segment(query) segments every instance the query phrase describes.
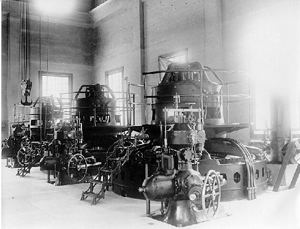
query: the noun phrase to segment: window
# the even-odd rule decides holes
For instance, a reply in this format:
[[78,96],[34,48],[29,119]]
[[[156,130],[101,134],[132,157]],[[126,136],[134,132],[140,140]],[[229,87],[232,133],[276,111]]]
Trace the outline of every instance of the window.
[[300,77],[298,77],[295,82],[293,91],[291,97],[291,124],[292,134],[300,134],[300,89],[299,91],[300,85]]
[[[159,56],[158,60],[159,62],[159,70],[161,71],[166,70],[169,64],[173,62],[176,63],[187,63],[187,49],[186,49],[184,50],[183,50],[175,52],[172,53]],[[160,76],[161,80],[164,74],[161,74]]]
[[115,69],[105,72],[106,81],[106,85],[113,91],[115,96],[117,100],[116,107],[116,114],[117,118],[119,115],[120,119],[120,121],[119,119],[121,125],[125,125],[127,124],[126,119],[125,104],[125,100],[126,96],[125,96],[123,84],[124,80],[124,67],[119,68]]
[[300,94],[298,91],[298,95],[293,96],[291,100],[291,111],[292,109],[291,116],[292,116],[291,123],[292,130],[300,130],[300,98]]
[[[275,101],[272,101],[277,94],[272,91],[271,87],[267,87],[264,85],[270,85],[271,80],[266,77],[262,79],[255,79],[254,92],[254,111],[254,134],[263,134],[265,130],[268,130],[272,128],[270,120],[271,120],[274,113],[273,107],[276,106]],[[286,103],[290,103],[290,115],[288,110],[286,111],[291,121],[290,127],[292,134],[300,134],[300,91],[297,89],[300,88],[300,79],[293,81],[293,85],[290,92],[285,92],[285,98]],[[283,104],[278,104],[281,106]]]
[[42,87],[41,94],[42,97],[47,96],[52,96],[56,98],[60,98],[60,93],[68,93],[72,91],[71,89],[72,75],[73,74],[55,73],[45,72],[41,72],[41,83]]
[[262,85],[266,85],[261,82],[255,82],[254,99],[254,128],[255,134],[262,134],[264,130],[269,129],[270,127],[270,110],[271,109],[270,102],[270,96],[266,90],[266,88],[261,86]]
[[[70,116],[69,110],[67,108],[71,106],[71,102],[72,82],[72,74],[68,73],[62,73],[44,72],[40,72],[40,93],[41,97],[46,97],[53,96],[54,98],[61,99],[60,103],[61,102],[64,109],[63,108],[64,114],[64,118],[69,118]],[[54,105],[59,106],[59,103]]]

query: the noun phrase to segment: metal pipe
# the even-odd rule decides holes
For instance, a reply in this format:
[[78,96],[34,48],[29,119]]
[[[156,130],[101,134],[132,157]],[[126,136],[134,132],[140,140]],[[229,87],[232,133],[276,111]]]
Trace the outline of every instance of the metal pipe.
[[[130,83],[127,83],[127,91],[126,96],[127,96],[126,100],[127,100],[126,104],[127,116],[127,125],[130,126],[131,126],[131,98],[130,93],[131,95],[130,87]],[[128,78],[126,78],[126,81],[128,81]]]
[[166,106],[164,110],[165,114],[165,126],[164,130],[165,128],[164,139],[164,146],[166,149],[168,145],[167,142],[167,111]]
[[[146,199],[146,214],[149,215],[150,215],[150,201],[147,197]],[[149,164],[145,163],[145,179],[149,178],[148,177],[148,165]]]
[[227,122],[228,124],[230,120],[229,119],[229,98],[230,100],[229,95],[230,86],[228,83],[227,88],[227,96],[228,94],[227,99],[227,104],[226,108],[227,116]]
[[135,115],[135,109],[136,107],[135,102],[136,102],[135,98],[135,94],[133,92],[132,97],[133,102],[132,107],[132,113],[133,121],[133,125],[135,125],[136,116]]

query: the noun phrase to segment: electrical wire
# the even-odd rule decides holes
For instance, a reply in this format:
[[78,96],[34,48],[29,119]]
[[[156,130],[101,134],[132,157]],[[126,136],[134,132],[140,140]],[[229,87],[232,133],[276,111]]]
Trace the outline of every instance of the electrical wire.
[[229,138],[213,138],[210,140],[216,140],[227,141],[229,142],[240,150],[245,161],[245,163],[247,174],[247,189],[248,199],[251,200],[256,198],[256,188],[254,167],[253,162],[251,155],[244,145],[240,142],[237,140]]

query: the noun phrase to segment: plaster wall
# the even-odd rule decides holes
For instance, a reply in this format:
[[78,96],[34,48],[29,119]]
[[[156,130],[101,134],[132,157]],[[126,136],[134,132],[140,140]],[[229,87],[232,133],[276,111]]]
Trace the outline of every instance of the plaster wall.
[[[177,1],[166,0],[164,1],[154,0],[148,1],[130,0],[125,2],[120,0],[111,0],[101,5],[92,11],[97,43],[95,51],[95,78],[97,82],[105,83],[105,71],[120,67],[124,67],[125,76],[133,83],[143,83],[141,71],[154,71],[158,70],[158,56],[186,49],[188,50],[188,62],[198,61],[213,68],[222,68],[222,48],[220,2],[216,0],[212,1],[199,1],[195,0]],[[151,123],[151,108],[149,105],[146,109],[142,108],[138,110],[137,120],[137,124]],[[152,84],[158,84],[157,77],[151,79],[147,78],[147,83]],[[142,101],[143,97],[138,99]]]
[[[88,84],[93,82],[93,41],[91,21],[89,13],[82,13],[74,12],[69,15],[53,16],[41,15],[36,9],[34,4],[30,3],[29,6],[30,58],[30,79],[33,84],[29,99],[36,100],[39,95],[39,71],[45,71],[59,73],[69,73],[73,74],[73,91],[75,91],[83,84]],[[3,57],[2,66],[2,138],[8,137],[10,124],[13,120],[14,113],[13,106],[19,104],[22,97],[20,85],[21,81],[24,77],[21,73],[21,69],[20,65],[23,61],[20,57],[20,9],[21,3],[16,1],[2,1],[2,22],[5,22],[2,26],[2,31],[6,31],[1,36],[5,38],[2,43],[2,56]]]
[[[120,0],[112,0],[106,2],[94,9],[91,13],[93,20],[96,44],[94,61],[95,77],[95,83],[105,84],[105,72],[122,67],[124,68],[124,77],[123,86],[125,92],[126,90],[127,82],[138,84],[142,84],[141,71],[141,41],[140,18],[141,8],[139,0],[129,0],[125,2]],[[137,115],[135,120],[136,124],[142,124],[142,107],[140,106],[136,110]],[[141,88],[133,87],[130,90],[138,95],[137,102],[143,101]]]
[[[276,92],[298,90],[292,83],[299,74],[298,60],[300,51],[298,43],[299,37],[298,18],[299,2],[295,0],[283,1],[278,0],[254,1],[235,0],[227,1],[213,0],[209,1],[187,0],[183,1],[165,0],[130,0],[126,1],[116,0],[106,1],[88,13],[81,13],[75,12],[63,18],[41,16],[32,8],[30,17],[31,29],[31,78],[33,85],[31,97],[35,99],[38,95],[38,71],[61,72],[72,73],[74,78],[73,83],[73,90],[78,89],[82,84],[105,83],[105,72],[124,66],[124,89],[126,85],[125,77],[131,83],[139,84],[143,83],[142,71],[158,71],[158,56],[182,50],[188,50],[188,62],[197,61],[204,65],[212,68],[238,70],[247,74],[230,75],[224,72],[218,74],[224,82],[239,81],[243,79],[243,83],[230,85],[230,93],[237,94],[253,93],[253,77],[269,77],[273,79],[266,87],[272,87]],[[21,79],[19,65],[19,13],[18,2],[13,2],[8,8],[7,1],[2,1],[3,8],[2,21],[2,30],[7,32],[2,35],[2,65],[2,78],[4,82],[2,87],[2,127],[7,123],[11,113],[10,108],[21,99],[21,91],[16,85],[20,84]],[[252,100],[230,105],[228,115],[225,110],[225,120],[236,123],[253,121],[251,115]],[[149,106],[138,108],[136,124],[151,123],[151,111]],[[228,136],[237,139],[247,144],[250,139],[251,132],[250,128],[232,133]],[[137,102],[143,102],[143,90],[136,88],[131,90],[138,95]],[[158,77],[147,78],[147,84],[158,84]],[[40,36],[42,48],[41,53],[39,49]],[[38,28],[41,22],[41,34]]]
[[[230,107],[230,122],[246,122],[250,116],[250,121],[253,122],[253,111],[252,106],[255,99],[260,100],[266,99],[266,97],[257,97],[254,93],[254,80],[261,80],[265,86],[264,92],[270,94],[274,101],[280,98],[285,101],[284,110],[280,118],[286,121],[275,124],[281,126],[280,136],[284,138],[289,137],[290,129],[290,111],[286,108],[290,101],[293,92],[297,91],[295,83],[299,77],[299,56],[300,52],[299,39],[299,15],[300,5],[299,1],[293,0],[284,1],[278,0],[254,1],[235,0],[231,1],[221,1],[223,32],[222,36],[223,42],[223,57],[224,68],[238,70],[246,74],[237,74],[231,79],[234,81],[244,80],[246,83],[231,85],[230,90],[233,94],[246,93],[250,93],[251,97],[250,103],[241,103],[237,106]],[[240,140],[247,144],[251,137],[251,129],[246,129],[230,134],[230,137]],[[275,118],[276,114],[272,110],[271,115],[271,121]],[[277,128],[274,124],[271,128]]]

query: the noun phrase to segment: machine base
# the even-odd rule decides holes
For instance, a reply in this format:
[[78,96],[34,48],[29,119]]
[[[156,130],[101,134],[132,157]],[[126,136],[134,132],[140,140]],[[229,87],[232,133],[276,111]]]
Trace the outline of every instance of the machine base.
[[218,211],[215,216],[214,216],[210,218],[206,216],[205,215],[202,210],[194,210],[193,206],[191,206],[191,202],[188,200],[179,200],[171,203],[170,204],[165,214],[153,213],[151,216],[152,218],[172,225],[178,227],[182,227],[189,226],[194,224],[201,223],[206,221],[213,220],[221,218],[228,216],[230,216],[230,214],[226,213],[223,207],[220,204]]
[[[221,202],[226,201],[230,201],[239,200],[247,198],[247,190],[246,183],[247,185],[246,168],[245,163],[226,163],[222,164],[217,160],[202,160],[198,166],[193,166],[193,169],[199,172],[204,175],[211,169],[220,172],[228,182],[222,187]],[[142,183],[145,178],[145,169],[143,164],[133,167],[126,164],[121,168],[121,173],[113,182],[113,192],[118,195],[139,199],[143,199],[145,198],[142,193],[139,192],[138,189]],[[257,161],[253,163],[254,165],[256,177],[255,176],[256,188],[256,194],[260,195],[266,192],[268,187],[267,167],[267,163],[264,161]],[[156,170],[156,165],[149,165],[149,174],[153,174]]]

